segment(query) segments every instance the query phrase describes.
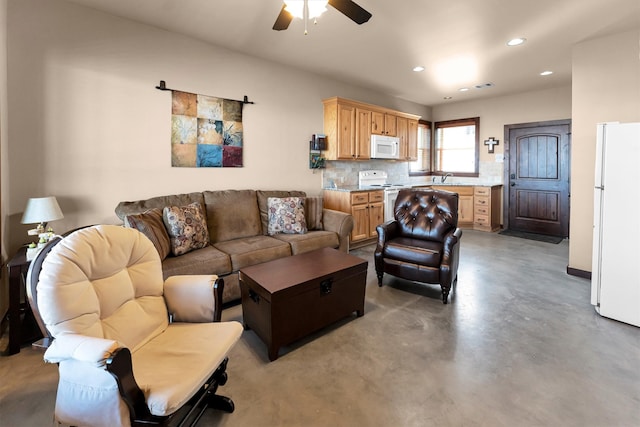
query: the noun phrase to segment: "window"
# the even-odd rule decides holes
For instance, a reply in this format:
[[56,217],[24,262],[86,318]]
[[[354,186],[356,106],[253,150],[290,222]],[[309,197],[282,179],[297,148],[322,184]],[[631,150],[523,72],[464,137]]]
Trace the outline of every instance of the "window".
[[478,176],[479,154],[479,117],[466,119],[436,122],[433,127],[434,131],[432,141],[431,122],[420,121],[418,129],[418,156],[417,160],[409,164],[409,176],[432,175],[442,175],[446,173],[452,173],[458,176]]
[[435,137],[433,153],[434,155],[434,170],[436,174],[445,173],[453,173],[454,175],[471,176],[478,176],[479,126],[479,117],[473,118],[448,121],[436,122],[434,128]]
[[417,152],[417,160],[409,164],[409,174],[414,176],[421,175],[426,175],[430,174],[432,169],[431,160],[432,158],[431,153],[432,149],[431,132],[431,123],[426,121],[420,120],[418,127]]

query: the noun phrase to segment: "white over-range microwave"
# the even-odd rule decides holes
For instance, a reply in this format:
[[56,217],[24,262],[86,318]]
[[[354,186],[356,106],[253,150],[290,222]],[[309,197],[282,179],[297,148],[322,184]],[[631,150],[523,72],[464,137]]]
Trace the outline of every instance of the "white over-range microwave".
[[384,159],[399,159],[399,138],[390,136],[382,135],[371,135],[371,158]]

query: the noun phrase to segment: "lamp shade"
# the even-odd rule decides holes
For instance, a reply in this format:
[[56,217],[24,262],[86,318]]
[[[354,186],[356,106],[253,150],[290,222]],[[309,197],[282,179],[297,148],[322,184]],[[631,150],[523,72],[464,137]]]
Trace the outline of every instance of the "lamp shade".
[[63,214],[54,195],[49,197],[35,198],[29,199],[22,218],[21,223],[26,224],[44,223],[50,221],[58,220],[63,218]]

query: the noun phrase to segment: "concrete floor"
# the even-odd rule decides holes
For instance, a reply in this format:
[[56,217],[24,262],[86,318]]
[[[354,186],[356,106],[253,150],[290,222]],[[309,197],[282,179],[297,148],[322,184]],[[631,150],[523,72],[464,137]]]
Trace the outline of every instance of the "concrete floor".
[[[590,281],[566,275],[568,241],[556,245],[467,230],[463,235],[458,285],[446,306],[441,303],[438,287],[425,287],[385,275],[383,288],[377,286],[372,257],[373,246],[352,252],[369,260],[365,314],[362,318],[351,317],[280,351],[280,359],[269,363],[265,347],[252,331],[246,331],[230,355],[229,382],[219,391],[235,400],[236,410],[233,414],[208,413],[200,425],[245,426],[640,426],[640,329],[598,316],[589,302]],[[51,426],[57,376],[56,366],[43,364],[41,353],[25,347],[18,355],[0,358],[0,426]],[[223,320],[242,320],[241,306],[224,310]]]

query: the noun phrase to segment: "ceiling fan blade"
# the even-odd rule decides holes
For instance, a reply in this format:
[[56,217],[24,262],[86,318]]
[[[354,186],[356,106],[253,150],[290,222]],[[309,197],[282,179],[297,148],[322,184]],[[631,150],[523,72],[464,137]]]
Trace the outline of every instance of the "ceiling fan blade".
[[373,15],[351,0],[329,0],[328,3],[336,9],[355,22],[360,25],[368,21]]
[[286,30],[294,17],[285,9],[287,5],[283,5],[283,6],[273,26],[273,30],[281,31],[282,30]]

